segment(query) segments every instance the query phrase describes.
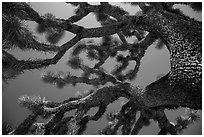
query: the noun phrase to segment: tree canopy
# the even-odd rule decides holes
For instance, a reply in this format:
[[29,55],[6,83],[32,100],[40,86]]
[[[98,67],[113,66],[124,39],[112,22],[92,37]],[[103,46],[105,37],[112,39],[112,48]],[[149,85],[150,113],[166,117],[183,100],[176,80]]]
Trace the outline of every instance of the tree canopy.
[[[66,52],[71,51],[71,56],[67,62],[71,68],[82,71],[82,76],[75,76],[69,73],[59,73],[47,72],[42,76],[42,80],[46,83],[55,84],[59,89],[69,85],[75,86],[79,83],[84,83],[88,85],[92,85],[93,89],[76,97],[71,97],[59,102],[54,102],[41,97],[35,97],[24,95],[19,98],[19,104],[28,109],[31,113],[17,128],[13,129],[6,123],[3,126],[3,134],[34,134],[37,132],[47,135],[56,134],[83,134],[87,127],[88,121],[98,121],[105,113],[109,104],[113,103],[121,97],[128,99],[128,102],[122,105],[120,111],[116,113],[110,113],[106,116],[109,123],[104,129],[100,130],[99,134],[118,134],[120,130],[123,135],[138,134],[143,127],[150,125],[150,120],[152,119],[158,122],[160,130],[158,134],[179,134],[190,124],[199,119],[197,110],[202,109],[202,22],[196,20],[192,18],[188,17],[179,10],[173,7],[177,4],[188,5],[197,12],[202,10],[202,3],[178,2],[180,3],[156,2],[147,2],[143,3],[134,2],[128,3],[140,9],[135,15],[129,15],[129,13],[120,7],[112,5],[107,2],[101,2],[97,5],[92,5],[86,2],[69,2],[65,3],[76,7],[75,14],[67,19],[61,19],[49,13],[41,15],[31,7],[28,3],[18,2],[2,2],[2,79],[6,82],[19,76],[26,70],[41,69],[58,63],[62,58]],[[160,77],[144,88],[138,86],[134,86],[130,83],[135,79],[140,68],[141,60],[144,56],[147,50],[154,43],[159,48],[166,46],[170,54],[170,61],[171,69],[168,74]],[[56,53],[53,58],[30,60],[20,60],[7,51],[16,47],[25,50],[34,50],[47,53]],[[176,109],[179,107],[185,107],[189,108],[188,117],[177,117],[175,124],[169,121],[164,111],[166,109]],[[93,12],[102,27],[88,28],[75,24],[89,14]],[[33,33],[24,25],[23,21],[35,21],[38,25],[35,33],[45,34],[47,43],[42,43],[38,41]],[[109,58],[114,58],[118,64],[113,68],[111,73],[107,72],[102,66]],[[64,37],[65,32],[70,32],[75,35],[72,39],[59,46],[55,45]],[[93,67],[86,65],[83,59],[78,55],[85,51],[89,60],[96,62]],[[90,40],[85,42],[80,41],[86,38],[102,38],[100,44]],[[90,109],[98,107],[96,114],[88,115],[87,113]],[[65,117],[65,113],[76,109],[75,115]],[[131,61],[135,62],[135,66],[129,70],[125,72]],[[35,122],[40,118],[47,119],[46,123],[39,123]],[[132,44],[126,39],[133,36],[136,39]],[[126,57],[118,52],[125,51],[129,54]],[[136,119],[137,112],[140,112],[140,118]],[[113,37],[114,33],[118,36],[119,40]]]

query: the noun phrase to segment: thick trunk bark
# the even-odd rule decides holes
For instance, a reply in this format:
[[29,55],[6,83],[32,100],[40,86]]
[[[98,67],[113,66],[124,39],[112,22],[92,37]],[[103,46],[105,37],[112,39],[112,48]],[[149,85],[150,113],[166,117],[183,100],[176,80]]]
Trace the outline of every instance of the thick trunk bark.
[[177,88],[172,88],[169,83],[169,78],[168,74],[163,77],[147,86],[144,90],[142,96],[142,100],[144,101],[144,105],[148,107],[161,107],[172,108],[181,106],[183,107],[187,107],[195,109],[202,109],[202,95],[201,90],[202,92],[202,87],[201,85],[199,91],[192,92],[185,89],[181,86],[175,87]]
[[192,19],[164,11],[159,11],[152,9],[138,22],[139,25],[144,26],[147,31],[156,33],[163,41],[166,45],[170,52],[170,57],[171,69],[169,73],[165,76],[158,80],[152,83],[145,88],[142,95],[145,105],[149,107],[172,106],[179,106],[188,107],[196,109],[202,109],[202,23],[199,22]]

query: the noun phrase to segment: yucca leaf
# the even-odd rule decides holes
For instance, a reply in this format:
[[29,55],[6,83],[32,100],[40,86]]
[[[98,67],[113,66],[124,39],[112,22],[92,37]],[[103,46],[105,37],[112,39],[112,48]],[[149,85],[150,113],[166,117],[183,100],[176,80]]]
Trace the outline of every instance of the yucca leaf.
[[82,61],[81,60],[79,57],[74,57],[70,59],[67,63],[71,68],[75,69],[79,69]]

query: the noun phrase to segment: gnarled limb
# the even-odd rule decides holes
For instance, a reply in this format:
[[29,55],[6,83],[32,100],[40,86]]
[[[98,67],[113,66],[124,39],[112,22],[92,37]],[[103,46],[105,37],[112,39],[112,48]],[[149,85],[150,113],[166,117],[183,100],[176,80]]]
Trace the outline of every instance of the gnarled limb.
[[[145,106],[154,108],[155,107],[163,107],[172,108],[181,106],[184,107],[189,107],[195,109],[202,109],[202,93],[200,92],[188,92],[184,89],[181,87],[172,88],[169,84],[168,74],[158,80],[152,83],[146,87],[143,91],[142,96]],[[200,84],[200,91],[201,89],[201,82]]]
[[[146,10],[143,15],[137,16],[128,16],[125,11],[117,7],[109,5],[108,3],[103,3],[99,6],[93,6],[86,3],[79,3],[83,8],[80,14],[74,16],[67,20],[56,19],[51,21],[41,16],[31,8],[23,4],[19,5],[22,10],[28,14],[22,18],[35,21],[40,24],[48,24],[48,27],[57,27],[71,32],[77,35],[71,40],[60,47],[58,53],[51,59],[32,61],[19,61],[4,51],[3,54],[6,59],[12,61],[10,69],[14,68],[18,68],[17,73],[26,69],[32,69],[44,67],[52,64],[56,64],[67,51],[83,38],[98,37],[102,37],[118,33],[124,45],[106,47],[104,59],[99,62],[94,69],[81,65],[82,70],[88,69],[94,73],[99,74],[99,77],[105,77],[102,85],[106,82],[113,82],[113,86],[101,88],[91,93],[84,97],[71,99],[65,101],[61,103],[57,103],[43,102],[39,103],[34,101],[26,102],[28,109],[32,110],[34,114],[29,116],[23,123],[21,123],[13,133],[16,134],[25,134],[36,120],[38,115],[44,118],[54,115],[45,126],[45,134],[58,133],[80,134],[85,130],[87,123],[91,120],[98,120],[104,113],[108,105],[121,97],[129,99],[131,103],[139,108],[130,107],[126,103],[118,116],[118,122],[114,123],[108,127],[107,134],[115,134],[119,127],[122,126],[122,134],[137,134],[141,128],[147,124],[149,119],[156,119],[159,123],[161,130],[160,134],[177,134],[176,127],[170,123],[162,110],[166,108],[172,108],[181,106],[196,109],[201,109],[202,96],[201,77],[202,73],[201,60],[201,23],[188,18],[165,11],[161,7],[152,6],[145,8],[145,4],[139,4],[144,7],[142,10]],[[123,63],[119,71],[127,67],[129,60],[135,60],[137,64],[134,70],[128,74],[134,76],[138,72],[141,58],[144,56],[145,51],[157,38],[161,38],[169,50],[171,55],[171,71],[163,77],[147,86],[142,91],[138,88],[133,89],[129,83],[123,83],[116,80],[120,78],[102,72],[99,68],[111,54],[111,50],[117,54],[117,51],[129,50],[132,55],[120,58]],[[111,16],[118,20],[111,24],[96,28],[85,28],[72,23],[83,18],[90,12],[98,12],[103,9],[103,13]],[[140,29],[144,31],[149,31],[149,34],[142,40],[137,43],[133,44],[126,43],[123,35],[126,29]],[[99,107],[98,112],[93,116],[84,116],[91,107]],[[94,80],[72,77],[71,81],[89,83],[93,84]],[[75,115],[66,121],[63,113],[76,109]],[[135,120],[135,114],[138,109],[142,112],[131,133],[131,128]],[[62,131],[54,131],[60,128],[60,123],[68,130]],[[94,51],[99,48],[92,45]],[[135,37],[141,38],[137,33]],[[101,50],[105,47],[100,46]],[[95,8],[99,7],[99,11]]]
[[163,41],[166,45],[169,50],[170,54],[170,58],[171,68],[170,72],[165,76],[147,86],[143,91],[143,95],[144,101],[148,107],[155,107],[172,105],[177,106],[190,107],[196,109],[201,109],[202,107],[202,71],[202,61],[201,57],[202,51],[201,52],[202,44],[201,23],[192,19],[164,11],[160,11],[153,8],[148,11],[144,17],[135,24],[145,26],[148,31],[156,33]]

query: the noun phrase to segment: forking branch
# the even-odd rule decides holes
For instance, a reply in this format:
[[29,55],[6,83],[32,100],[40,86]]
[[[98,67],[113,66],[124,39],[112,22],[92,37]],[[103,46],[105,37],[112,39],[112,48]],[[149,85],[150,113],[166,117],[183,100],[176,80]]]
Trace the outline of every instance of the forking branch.
[[[96,89],[87,93],[80,97],[70,98],[60,103],[45,100],[38,97],[34,97],[24,96],[19,99],[21,105],[27,108],[32,112],[18,127],[7,134],[26,134],[35,132],[40,129],[45,134],[82,134],[86,128],[88,122],[92,120],[97,121],[106,111],[107,106],[121,97],[127,98],[129,102],[122,106],[121,111],[115,114],[109,119],[112,123],[100,132],[102,134],[117,134],[117,130],[121,127],[122,134],[138,134],[143,127],[149,125],[149,120],[152,119],[158,121],[161,131],[157,134],[177,134],[198,117],[194,112],[186,119],[179,118],[176,124],[169,122],[163,110],[167,108],[175,109],[179,107],[188,107],[194,109],[202,109],[202,94],[201,77],[202,73],[201,56],[202,37],[200,28],[202,23],[188,17],[175,11],[172,7],[175,3],[171,4],[167,3],[131,3],[139,6],[142,12],[133,16],[128,15],[128,12],[116,6],[103,2],[99,5],[91,5],[85,2],[81,3],[67,3],[77,7],[76,14],[66,20],[57,18],[49,14],[42,16],[26,3],[3,3],[3,39],[4,43],[3,56],[3,79],[9,79],[21,74],[25,70],[38,69],[54,65],[72,48],[73,49],[72,58],[68,61],[68,65],[75,69],[81,69],[83,73],[82,77],[72,76],[69,73],[65,75],[57,75],[50,73],[43,75],[43,80],[48,83],[56,83],[60,88],[71,83],[74,87],[77,83],[83,83],[93,85]],[[141,90],[139,87],[134,87],[127,81],[135,79],[140,67],[140,63],[148,47],[152,45],[159,38],[167,47],[170,53],[171,69],[169,73]],[[55,43],[61,38],[64,31],[68,31],[76,35],[73,38],[59,47],[54,45],[47,45],[37,42],[27,29],[21,26],[20,20],[35,21],[38,25],[38,32],[43,33],[48,32],[47,40],[51,43]],[[19,60],[7,52],[6,49],[10,49],[16,46],[21,48],[20,41],[25,41],[30,44],[25,48],[46,52],[57,52],[53,58],[40,60]],[[102,26],[95,28],[85,28],[74,23],[86,17],[90,13],[94,13]],[[113,70],[111,74],[107,73],[101,66],[106,62],[109,57],[115,57],[117,61],[120,65]],[[93,68],[83,64],[78,55],[84,50],[88,51],[88,58],[98,61]],[[102,37],[102,43],[98,45],[94,43],[88,43],[81,44],[81,40],[85,38],[94,38],[96,37]],[[122,73],[127,67],[130,61],[136,61],[135,68],[124,74]],[[42,124],[35,124],[38,118],[50,118],[49,122]],[[99,108],[95,115],[86,115],[90,108],[97,107]],[[137,37],[137,42],[132,44],[127,42],[126,38],[132,36]],[[63,114],[72,110],[77,110],[73,116],[67,117]],[[129,56],[118,55],[119,51],[129,51]],[[115,41],[111,36],[117,33],[121,41]],[[135,117],[139,110],[141,113],[140,117],[136,122]],[[109,82],[111,82],[112,86],[101,87]],[[90,78],[90,74],[95,74],[97,78]],[[181,3],[185,4],[196,7],[193,3]],[[59,39],[52,41],[51,39],[55,37]],[[7,26],[12,26],[7,32]],[[24,34],[29,34],[29,40]],[[10,25],[8,19],[13,21]]]

